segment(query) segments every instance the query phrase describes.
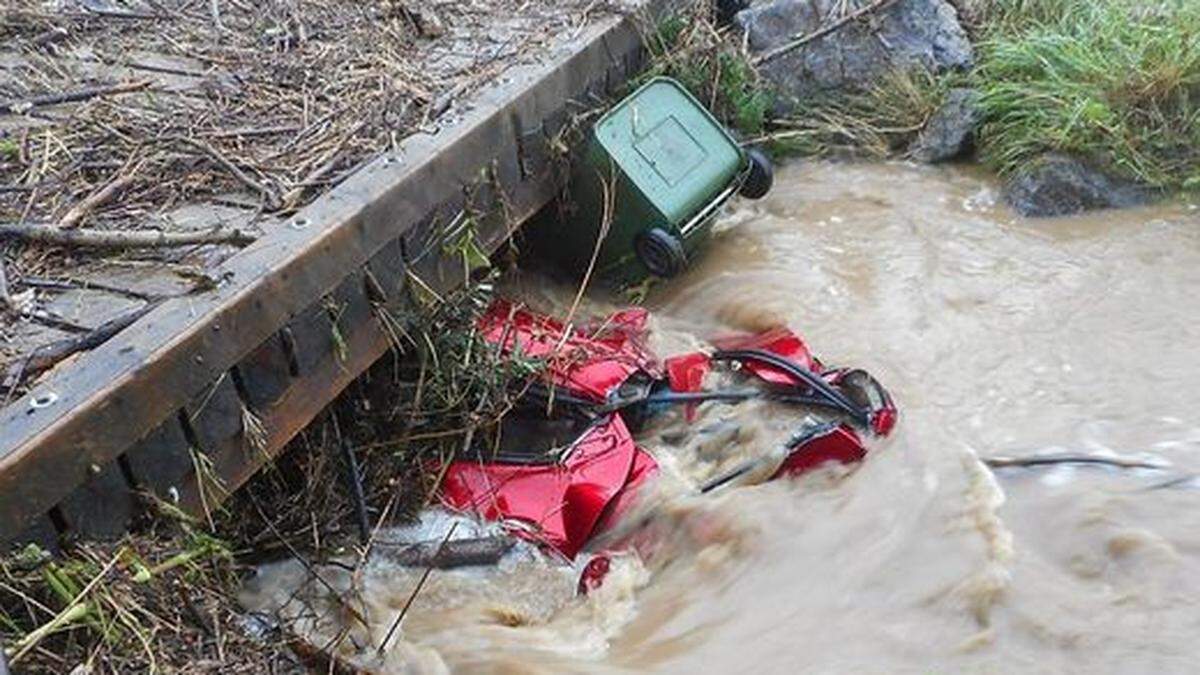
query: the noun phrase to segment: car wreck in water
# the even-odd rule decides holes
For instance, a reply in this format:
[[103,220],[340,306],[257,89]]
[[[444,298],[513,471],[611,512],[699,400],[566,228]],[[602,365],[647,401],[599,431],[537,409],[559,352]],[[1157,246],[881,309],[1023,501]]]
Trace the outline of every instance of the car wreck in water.
[[[850,464],[862,460],[869,450],[864,438],[887,436],[897,420],[897,410],[888,392],[864,370],[825,367],[794,332],[782,327],[755,334],[730,335],[713,340],[710,349],[660,359],[646,348],[647,312],[638,308],[620,311],[575,327],[506,300],[498,300],[478,321],[482,336],[504,353],[545,360],[544,374],[521,394],[519,408],[505,418],[498,443],[479,448],[449,464],[439,489],[440,503],[447,509],[498,524],[506,532],[572,562],[583,550],[601,560],[607,552],[621,548],[630,528],[620,526],[660,469],[656,457],[636,442],[634,434],[656,416],[671,408],[683,407],[685,418],[703,401],[739,402],[754,399],[772,400],[808,412],[785,441],[696,484],[696,493],[705,494],[733,485],[799,475],[831,462]],[[603,561],[585,567],[581,588],[598,584]],[[705,385],[718,370],[724,377],[719,388]]]

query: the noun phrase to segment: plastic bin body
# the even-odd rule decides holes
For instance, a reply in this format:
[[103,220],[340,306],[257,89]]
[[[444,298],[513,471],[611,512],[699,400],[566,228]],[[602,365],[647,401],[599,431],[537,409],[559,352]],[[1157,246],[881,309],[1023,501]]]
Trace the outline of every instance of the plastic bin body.
[[721,124],[677,82],[668,78],[655,78],[634,92],[597,121],[590,132],[585,155],[574,171],[568,187],[568,201],[573,207],[559,227],[549,251],[563,263],[582,272],[590,260],[598,240],[607,207],[614,211],[597,260],[596,272],[617,281],[630,281],[647,275],[647,270],[636,258],[634,244],[640,232],[659,227],[681,238],[689,255],[706,240],[712,222],[724,202],[736,191],[736,181],[745,161],[740,147]]

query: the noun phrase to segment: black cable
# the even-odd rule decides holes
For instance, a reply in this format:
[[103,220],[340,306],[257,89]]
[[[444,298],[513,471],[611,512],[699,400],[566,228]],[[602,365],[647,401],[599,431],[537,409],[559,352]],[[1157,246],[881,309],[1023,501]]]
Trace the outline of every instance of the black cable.
[[350,491],[354,511],[359,532],[360,543],[365,545],[369,542],[371,530],[360,468],[353,448],[346,438],[342,436],[335,413],[332,417],[335,433],[343,461],[346,481]]
[[835,407],[850,415],[855,421],[865,427],[869,426],[870,420],[869,412],[857,405],[830,385],[818,375],[790,360],[768,351],[756,349],[745,349],[741,350],[724,350],[713,353],[711,357],[713,361],[744,361],[749,360],[761,362],[779,369],[800,379],[827,400]]

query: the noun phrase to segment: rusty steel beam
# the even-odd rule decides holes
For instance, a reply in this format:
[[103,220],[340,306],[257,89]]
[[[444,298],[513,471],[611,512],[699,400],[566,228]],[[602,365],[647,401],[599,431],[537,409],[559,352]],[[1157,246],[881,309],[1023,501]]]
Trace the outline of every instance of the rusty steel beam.
[[[527,218],[556,194],[547,139],[574,113],[590,108],[625,82],[643,58],[642,34],[647,20],[667,3],[649,0],[638,14],[608,18],[593,25],[543,64],[512,69],[504,81],[482,91],[463,120],[438,134],[409,137],[396,154],[380,157],[215,270],[220,286],[203,296],[168,300],[82,359],[59,369],[27,395],[0,410],[0,542],[9,541],[48,520],[69,528],[91,491],[113,487],[150,489],[198,511],[200,480],[187,469],[185,458],[201,455],[228,492],[240,485],[276,453],[350,382],[388,349],[384,333],[369,314],[370,302],[390,302],[413,273],[432,288],[447,290],[462,282],[461,268],[446,251],[441,235],[447,212],[503,202],[509,219],[485,219],[477,235],[491,252],[511,234],[510,226]],[[252,443],[243,420],[259,419],[264,430]],[[336,328],[341,339],[322,341],[320,331]],[[220,388],[220,406],[209,408],[210,392]],[[110,524],[96,522],[88,527],[103,532]],[[343,308],[332,319],[330,304]],[[124,509],[111,509],[124,520]]]

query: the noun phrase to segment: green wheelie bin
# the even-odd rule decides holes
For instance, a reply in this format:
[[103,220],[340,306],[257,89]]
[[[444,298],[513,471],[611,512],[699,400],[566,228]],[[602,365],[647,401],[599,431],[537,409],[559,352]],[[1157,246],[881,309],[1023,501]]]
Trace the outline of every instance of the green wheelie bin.
[[602,116],[589,131],[583,157],[576,163],[567,186],[565,214],[546,235],[553,238],[542,247],[566,269],[582,272],[596,255],[595,274],[617,283],[628,283],[650,275],[669,278],[681,272],[704,243],[720,210],[735,193],[752,199],[764,196],[772,185],[772,169],[769,160],[757,150],[744,150],[725,128],[676,80],[659,76],[646,83]]

